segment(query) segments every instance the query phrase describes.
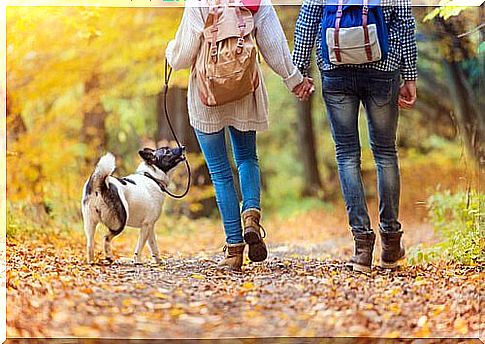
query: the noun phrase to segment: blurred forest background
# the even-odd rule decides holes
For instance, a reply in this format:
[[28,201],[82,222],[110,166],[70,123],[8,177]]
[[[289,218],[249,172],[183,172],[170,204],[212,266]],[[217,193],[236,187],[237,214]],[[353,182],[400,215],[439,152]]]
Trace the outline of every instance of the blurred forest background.
[[[80,202],[82,186],[101,154],[109,150],[117,156],[118,176],[133,172],[139,161],[137,152],[140,147],[155,146],[172,140],[162,112],[164,51],[168,41],[174,37],[183,8],[7,7],[7,151],[8,239],[15,239],[49,234],[82,236]],[[480,164],[485,161],[482,140],[485,130],[481,93],[484,49],[482,21],[484,6],[465,8],[413,8],[418,23],[419,61],[419,100],[415,110],[401,112],[399,142],[403,182],[402,217],[415,248],[411,257],[416,261],[445,258],[473,264],[483,260],[483,236],[480,232],[480,207],[484,199],[478,188],[480,179]],[[300,103],[287,91],[279,78],[264,64],[265,77],[270,94],[270,131],[258,135],[263,184],[263,208],[271,242],[285,242],[291,230],[298,232],[297,240],[318,242],[328,233],[347,235],[347,220],[343,211],[329,126],[320,94],[316,92],[310,102]],[[203,159],[188,120],[186,105],[187,71],[174,73],[169,94],[169,107],[179,138],[188,146],[189,158],[194,170],[193,187],[188,197],[181,201],[168,200],[158,230],[161,242],[182,235],[188,240],[201,237],[200,226],[213,226],[218,247],[222,247],[223,234],[215,208],[214,194]],[[371,212],[376,213],[375,171],[367,137],[365,114],[361,118],[361,137],[363,149],[363,171]],[[280,6],[277,10],[291,46],[298,6]],[[181,169],[173,189],[182,188],[185,182],[185,172]],[[432,226],[438,230],[436,238],[428,242]],[[214,240],[206,239],[200,243],[212,243],[210,248],[215,249]],[[318,84],[319,74],[315,66],[314,77]]]

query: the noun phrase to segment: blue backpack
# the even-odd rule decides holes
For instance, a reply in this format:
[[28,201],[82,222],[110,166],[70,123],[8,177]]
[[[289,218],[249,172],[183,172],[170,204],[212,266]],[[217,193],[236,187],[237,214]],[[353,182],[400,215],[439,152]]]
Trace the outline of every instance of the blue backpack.
[[342,65],[346,64],[355,65],[369,63],[384,60],[387,56],[389,49],[388,29],[379,0],[327,0],[324,8],[324,12],[321,24],[321,55],[324,61],[328,64]]

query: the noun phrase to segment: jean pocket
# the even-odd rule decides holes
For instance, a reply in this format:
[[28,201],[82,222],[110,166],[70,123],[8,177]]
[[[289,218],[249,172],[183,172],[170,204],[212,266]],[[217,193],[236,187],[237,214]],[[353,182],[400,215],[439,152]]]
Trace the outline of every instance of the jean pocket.
[[373,78],[369,80],[370,90],[370,94],[372,99],[378,107],[382,107],[388,105],[391,101],[393,97],[393,86],[397,81],[394,79],[375,79]]
[[322,84],[323,92],[326,93],[343,93],[345,90],[345,78],[338,76],[332,76],[324,75],[323,77]]

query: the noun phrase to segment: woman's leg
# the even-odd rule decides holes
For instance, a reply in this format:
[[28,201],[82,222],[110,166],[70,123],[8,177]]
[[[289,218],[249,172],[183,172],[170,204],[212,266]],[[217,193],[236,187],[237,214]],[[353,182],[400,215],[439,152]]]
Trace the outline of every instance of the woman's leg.
[[229,244],[238,244],[243,242],[239,201],[236,192],[231,168],[228,160],[225,142],[225,134],[224,129],[216,133],[207,134],[197,130],[195,131],[199,144],[204,155],[215,190],[217,203],[223,223],[226,236],[226,242]]
[[243,212],[249,209],[256,209],[260,210],[260,194],[261,190],[260,171],[256,148],[256,131],[249,131],[243,132],[236,129],[234,127],[230,127],[230,135],[233,148],[234,158],[238,171],[240,182],[242,197],[242,212]]
[[267,249],[260,231],[261,230],[260,219],[261,215],[260,210],[260,172],[256,149],[256,131],[250,131],[242,132],[230,126],[230,133],[234,155],[238,171],[243,199],[242,213],[244,226],[244,241],[249,245],[248,254],[249,259],[254,262],[259,262],[265,260],[268,254]]

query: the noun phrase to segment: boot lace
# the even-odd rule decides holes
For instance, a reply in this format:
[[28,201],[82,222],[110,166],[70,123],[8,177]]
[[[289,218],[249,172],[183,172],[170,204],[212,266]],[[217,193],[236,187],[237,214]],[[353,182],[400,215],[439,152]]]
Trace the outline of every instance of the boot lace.
[[261,238],[264,239],[266,236],[266,231],[262,225],[258,224],[259,226]]

